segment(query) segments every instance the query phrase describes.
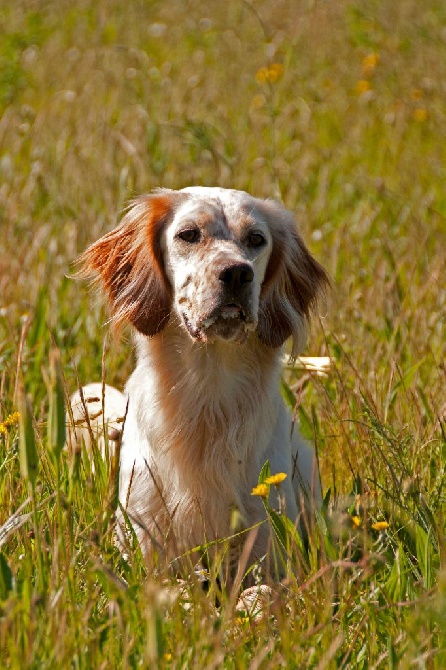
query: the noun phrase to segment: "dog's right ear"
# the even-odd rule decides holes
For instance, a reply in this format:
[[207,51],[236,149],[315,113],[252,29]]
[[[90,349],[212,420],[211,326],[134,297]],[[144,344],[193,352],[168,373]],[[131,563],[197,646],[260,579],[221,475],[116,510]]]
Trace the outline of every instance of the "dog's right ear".
[[130,322],[138,331],[150,337],[161,331],[167,324],[171,311],[172,291],[164,269],[161,241],[162,230],[172,215],[177,199],[174,192],[162,191],[153,195],[143,196],[133,201],[119,226],[86,249],[78,261],[82,266],[78,276],[83,277],[93,277],[104,289],[109,299],[113,320],[117,323]]

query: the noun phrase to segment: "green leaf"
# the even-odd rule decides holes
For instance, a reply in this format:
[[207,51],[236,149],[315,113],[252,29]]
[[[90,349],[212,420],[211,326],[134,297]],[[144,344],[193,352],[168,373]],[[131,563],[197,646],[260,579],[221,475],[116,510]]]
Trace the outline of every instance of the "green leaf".
[[288,553],[293,546],[298,546],[301,551],[304,551],[303,543],[300,535],[295,525],[286,515],[280,514],[274,510],[265,501],[265,505],[273,530],[283,549]]
[[280,384],[282,396],[289,408],[293,411],[296,405],[296,399],[295,395],[289,386],[283,378],[281,378],[281,384]]
[[328,510],[329,508],[330,501],[331,497],[331,487],[329,487],[325,495],[323,500],[322,507],[324,510]]
[[13,586],[13,581],[12,572],[4,555],[1,551],[0,553],[0,600],[6,600],[10,591],[12,590]]
[[38,471],[39,461],[36,443],[35,439],[32,413],[23,386],[19,384],[18,395],[18,403],[20,415],[19,428],[19,444],[20,466],[22,477],[28,480],[32,487],[34,488]]
[[395,560],[388,578],[385,584],[385,591],[390,601],[395,603],[405,600],[407,587],[407,576],[408,568],[402,545],[400,543],[395,555]]
[[60,357],[60,352],[55,349],[50,352],[50,368],[49,393],[48,441],[49,446],[56,458],[58,458],[65,444],[66,438],[66,429],[65,408]]
[[280,543],[282,547],[286,550],[288,546],[287,535],[287,530],[286,525],[284,522],[284,517],[271,508],[266,502],[265,504],[270,521],[275,534]]
[[266,478],[267,478],[271,475],[270,466],[269,460],[267,460],[262,467],[258,478],[258,484],[263,484]]
[[424,587],[427,589],[431,589],[434,584],[434,554],[431,539],[431,530],[430,528],[427,534],[417,523],[415,531],[416,551],[419,568],[423,577]]
[[303,437],[311,441],[313,440],[314,436],[314,428],[310,417],[302,405],[299,405],[298,409],[299,427],[299,431]]

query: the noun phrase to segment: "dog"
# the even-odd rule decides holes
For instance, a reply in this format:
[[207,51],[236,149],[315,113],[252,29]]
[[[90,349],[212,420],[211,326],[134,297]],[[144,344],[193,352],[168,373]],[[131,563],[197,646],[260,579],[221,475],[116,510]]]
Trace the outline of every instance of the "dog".
[[[91,245],[80,257],[80,276],[94,278],[108,297],[113,323],[133,325],[137,362],[122,396],[114,388],[105,393],[105,421],[125,420],[120,455],[119,498],[147,559],[160,546],[174,555],[230,535],[232,511],[237,510],[247,529],[266,517],[261,498],[251,495],[264,462],[269,461],[271,472],[287,474],[278,492],[271,486],[271,503],[276,505],[279,494],[287,514],[297,525],[302,514],[321,504],[321,489],[315,453],[299,434],[282,399],[279,387],[283,343],[291,337],[291,356],[296,356],[305,342],[307,322],[329,282],[325,269],[311,256],[298,231],[292,214],[275,201],[256,198],[242,191],[196,186],[177,190],[161,189],[132,201],[119,226]],[[269,533],[265,523],[259,528],[253,549],[254,558],[262,558],[268,549]],[[98,410],[101,387],[86,387],[84,395],[92,395]]]

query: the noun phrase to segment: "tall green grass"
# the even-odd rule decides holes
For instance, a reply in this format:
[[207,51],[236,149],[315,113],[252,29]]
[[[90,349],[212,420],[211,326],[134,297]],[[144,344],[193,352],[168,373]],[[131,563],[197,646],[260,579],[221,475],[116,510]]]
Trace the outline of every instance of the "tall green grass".
[[[0,667],[36,667],[443,668],[446,664],[445,473],[445,314],[444,249],[446,245],[445,146],[446,10],[441,0],[305,2],[149,2],[51,2],[18,0],[0,7]],[[245,189],[261,197],[277,196],[295,213],[306,241],[333,277],[333,291],[325,312],[314,325],[306,354],[330,356],[334,362],[327,378],[287,370],[284,388],[303,431],[316,445],[324,485],[325,507],[310,526],[305,546],[283,518],[266,504],[265,521],[273,526],[275,560],[281,561],[287,578],[273,586],[274,602],[265,605],[262,618],[236,609],[237,595],[216,582],[216,565],[210,566],[209,591],[203,591],[200,575],[186,569],[180,576],[162,565],[149,575],[137,546],[123,556],[113,544],[116,471],[96,453],[94,473],[86,453],[64,451],[64,398],[82,382],[102,379],[121,388],[132,368],[129,332],[117,342],[107,333],[107,313],[87,288],[70,278],[77,253],[114,225],[127,199],[157,186],[179,188],[192,183]],[[224,559],[225,542],[216,556]]]

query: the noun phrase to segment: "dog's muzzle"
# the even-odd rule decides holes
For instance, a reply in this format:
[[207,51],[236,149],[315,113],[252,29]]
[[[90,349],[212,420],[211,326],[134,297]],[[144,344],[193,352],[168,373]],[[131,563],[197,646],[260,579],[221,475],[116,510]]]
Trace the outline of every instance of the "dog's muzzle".
[[217,277],[218,281],[217,296],[211,303],[210,308],[206,309],[205,313],[195,320],[188,313],[182,312],[183,320],[187,330],[193,339],[205,342],[221,339],[238,343],[244,342],[249,334],[257,328],[257,319],[254,315],[252,307],[253,297],[252,292],[254,273],[250,264],[243,262],[236,263],[226,263],[219,268]]

